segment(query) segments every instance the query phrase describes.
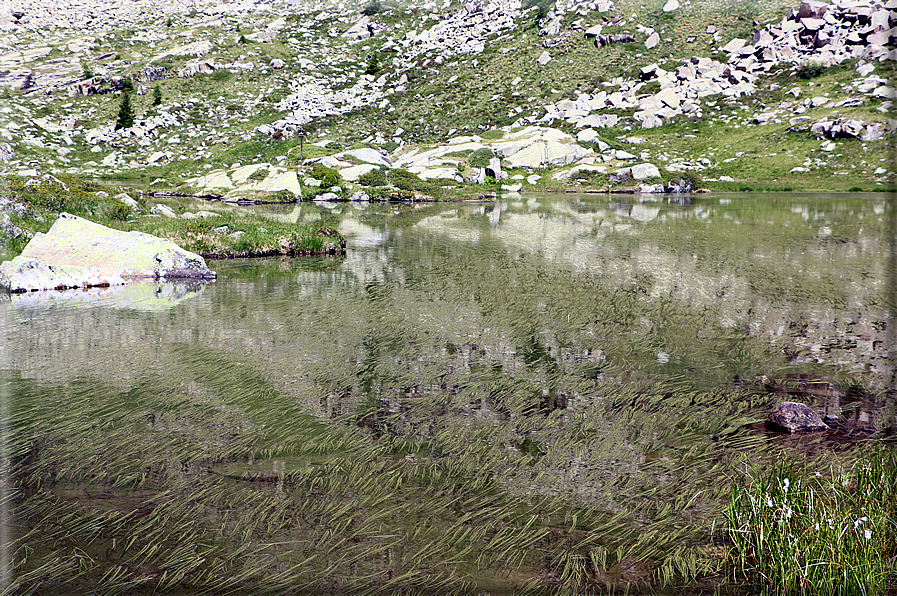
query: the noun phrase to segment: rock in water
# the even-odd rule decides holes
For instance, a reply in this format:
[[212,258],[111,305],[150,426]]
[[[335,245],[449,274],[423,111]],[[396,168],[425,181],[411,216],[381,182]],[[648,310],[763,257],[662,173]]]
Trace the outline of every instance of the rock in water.
[[815,411],[806,405],[798,402],[781,402],[775,406],[769,415],[766,423],[767,427],[775,430],[791,432],[809,432],[825,430],[829,428]]
[[[70,214],[62,213],[47,234],[35,234],[18,259],[4,264],[1,282],[7,288],[22,291],[96,285],[103,285],[119,278],[137,277],[146,278],[213,278],[217,275],[209,269],[201,256],[182,249],[171,241],[136,231],[126,232],[111,229]],[[17,271],[21,276],[30,271],[36,274],[29,279],[15,276]],[[64,274],[65,280],[57,279],[54,273]]]
[[6,287],[11,293],[16,293],[40,290],[63,290],[71,288],[106,286],[119,286],[128,283],[119,276],[115,274],[103,273],[94,268],[62,265],[50,265],[40,260],[18,256],[10,261],[5,262],[0,265],[0,287]]

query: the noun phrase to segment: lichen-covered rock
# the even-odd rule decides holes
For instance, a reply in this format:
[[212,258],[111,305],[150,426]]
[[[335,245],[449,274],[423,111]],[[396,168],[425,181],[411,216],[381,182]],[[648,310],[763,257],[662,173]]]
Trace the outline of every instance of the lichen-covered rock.
[[17,293],[41,290],[64,290],[74,288],[81,288],[122,285],[126,283],[122,277],[116,274],[105,273],[95,268],[66,265],[50,265],[40,260],[21,256],[17,256],[10,261],[3,262],[0,266],[0,287],[7,288],[10,292]]
[[825,430],[829,428],[815,411],[806,405],[798,402],[781,402],[774,407],[767,419],[766,426],[770,429],[794,433],[799,432],[809,432]]
[[[213,278],[217,275],[209,269],[201,256],[182,249],[171,241],[136,231],[124,232],[112,229],[73,215],[62,213],[47,234],[36,234],[25,248],[19,258],[4,265],[6,273],[0,282],[5,287],[23,290],[52,289],[60,286],[79,287],[86,285],[100,285],[105,282],[94,283],[95,280],[135,277],[150,278],[179,278],[184,277]],[[60,282],[55,276],[63,275],[65,279]],[[27,278],[33,280],[25,284]],[[79,276],[84,280],[78,283]]]

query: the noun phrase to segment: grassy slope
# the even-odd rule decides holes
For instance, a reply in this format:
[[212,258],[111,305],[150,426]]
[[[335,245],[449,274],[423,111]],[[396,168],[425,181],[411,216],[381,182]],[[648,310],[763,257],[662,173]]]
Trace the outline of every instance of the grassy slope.
[[[199,15],[172,18],[172,26],[153,31],[170,37],[150,47],[125,30],[96,41],[90,53],[118,52],[95,66],[116,74],[134,73],[150,62],[168,67],[172,75],[192,57],[170,56],[152,62],[151,57],[184,42],[207,39],[214,44],[207,58],[228,63],[242,56],[257,65],[267,65],[273,57],[285,60],[284,70],[261,69],[237,73],[218,72],[186,79],[170,78],[158,83],[165,98],[160,109],[150,106],[152,94],[134,97],[138,117],[164,110],[178,118],[180,127],[160,131],[147,149],[133,140],[115,141],[96,154],[76,131],[70,154],[60,158],[53,147],[18,146],[17,155],[21,162],[36,161],[49,168],[86,167],[87,173],[154,180],[161,177],[169,187],[210,167],[274,160],[299,144],[297,140],[276,141],[253,132],[255,127],[285,116],[275,105],[290,93],[290,83],[313,78],[336,89],[351,87],[363,72],[368,54],[378,51],[391,87],[402,73],[409,77],[408,89],[391,95],[389,108],[368,107],[343,116],[323,118],[309,124],[307,141],[334,140],[344,147],[358,146],[380,131],[388,139],[397,128],[404,128],[403,139],[410,144],[437,144],[454,135],[480,133],[527,116],[542,116],[544,105],[598,89],[616,77],[634,77],[640,67],[656,62],[672,70],[691,55],[725,61],[726,55],[715,51],[733,37],[748,37],[753,30],[780,19],[792,5],[781,0],[758,0],[733,4],[709,0],[697,0],[669,15],[661,11],[662,1],[619,0],[611,13],[591,13],[583,18],[583,26],[606,22],[605,33],[632,32],[639,43],[596,48],[575,29],[566,41],[548,50],[553,60],[542,67],[535,60],[544,50],[533,12],[520,18],[517,29],[489,41],[483,54],[453,56],[440,65],[423,64],[436,53],[419,56],[411,68],[396,70],[392,52],[379,50],[387,41],[434,25],[424,14],[392,9],[375,18],[393,28],[372,39],[356,42],[327,35],[333,28],[346,29],[355,17],[314,20],[311,16],[291,14],[273,43],[240,42],[240,36],[263,28],[273,17],[265,13],[223,18],[209,26],[210,18]],[[644,151],[662,168],[665,156],[712,160],[703,177],[713,179],[729,175],[736,183],[706,182],[706,186],[719,190],[883,190],[893,184],[872,172],[888,161],[890,142],[839,141],[839,147],[816,164],[821,141],[804,133],[787,132],[790,107],[782,108],[784,124],[750,125],[752,116],[787,102],[784,91],[799,83],[803,90],[800,100],[827,90],[832,98],[847,96],[844,85],[858,78],[851,65],[831,68],[814,81],[798,81],[787,68],[760,79],[758,94],[731,102],[719,96],[701,119],[693,122],[682,115],[666,126],[649,130],[619,128],[602,131],[602,140],[637,153]],[[86,128],[113,121],[119,105],[114,95],[68,98],[59,93],[49,97],[33,93],[22,98],[35,115],[77,118],[78,126]],[[812,109],[805,114],[814,120],[845,115],[877,123],[887,121],[879,100],[868,99],[860,108]],[[647,51],[636,25],[653,26],[661,33],[661,44]],[[176,155],[157,166],[142,165],[151,150],[170,151]],[[91,167],[114,149],[122,155],[123,163],[115,168]],[[789,170],[811,158],[811,172],[800,175]],[[638,135],[647,143],[630,146],[623,138]],[[876,63],[876,74],[888,77],[888,64]],[[709,23],[717,27],[719,42],[705,31]],[[556,120],[554,126],[573,132],[572,126]],[[565,16],[565,25],[580,17],[572,14]],[[525,109],[517,115],[508,113],[519,106]],[[624,117],[632,112],[607,110]],[[448,11],[461,8],[455,1]],[[44,61],[58,59],[53,52]]]

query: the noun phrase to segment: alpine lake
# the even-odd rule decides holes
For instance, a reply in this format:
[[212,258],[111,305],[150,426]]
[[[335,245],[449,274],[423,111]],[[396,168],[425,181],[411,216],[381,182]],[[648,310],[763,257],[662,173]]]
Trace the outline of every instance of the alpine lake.
[[[895,200],[887,194],[523,195],[482,202],[401,204],[353,203],[240,206],[185,199],[171,205],[194,210],[250,209],[287,222],[321,221],[347,237],[346,256],[208,261],[219,277],[214,282],[140,282],[117,288],[0,296],[3,359],[0,500],[1,578],[8,594],[347,594],[364,593],[555,594],[607,588],[667,594],[738,591],[737,583],[715,564],[727,547],[720,514],[733,488],[747,474],[788,458],[810,469],[849,468],[864,452],[894,446]],[[824,416],[831,430],[797,436],[771,432],[762,423],[779,401],[806,402]]]

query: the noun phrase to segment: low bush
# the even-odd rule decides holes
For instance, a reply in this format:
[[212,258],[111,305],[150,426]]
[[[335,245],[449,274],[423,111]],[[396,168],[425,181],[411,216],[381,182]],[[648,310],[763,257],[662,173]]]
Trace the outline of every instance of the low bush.
[[381,67],[381,63],[379,55],[375,52],[372,52],[368,57],[367,64],[365,70],[365,75],[376,75],[380,71]]
[[357,181],[359,185],[370,187],[378,187],[387,185],[385,169],[376,169],[361,175]]
[[328,189],[334,186],[338,186],[342,183],[342,179],[338,171],[332,168],[319,164],[314,164],[310,173],[311,177],[321,181],[321,188]]
[[496,155],[489,148],[481,148],[470,154],[467,159],[468,163],[473,167],[484,167],[488,166],[491,158]]
[[361,14],[367,16],[372,16],[379,13],[383,11],[383,8],[379,0],[370,0],[361,11]]
[[825,73],[828,67],[824,63],[816,61],[808,61],[810,62],[805,62],[798,66],[795,72],[796,76],[801,79],[807,80],[815,78]]

